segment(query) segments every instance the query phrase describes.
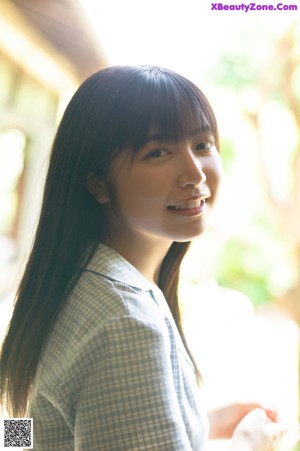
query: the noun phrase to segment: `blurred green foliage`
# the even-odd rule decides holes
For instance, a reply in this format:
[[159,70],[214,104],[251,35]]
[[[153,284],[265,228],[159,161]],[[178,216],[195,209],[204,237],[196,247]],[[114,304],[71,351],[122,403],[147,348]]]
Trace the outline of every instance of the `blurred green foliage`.
[[245,230],[229,239],[219,251],[217,259],[214,264],[214,272],[217,280],[220,285],[240,291],[247,295],[256,306],[271,301],[277,296],[285,292],[289,284],[293,277],[292,265],[287,264],[289,256],[288,251],[280,238],[280,232],[275,223],[272,223],[270,218],[262,217],[257,217]]
[[225,173],[229,173],[230,170],[234,160],[235,154],[234,144],[232,140],[228,138],[224,137],[221,137],[220,147],[220,151],[222,158],[222,162]]
[[231,239],[224,247],[220,253],[216,273],[216,277],[220,285],[240,291],[246,294],[253,302],[256,306],[271,298],[271,293],[269,292],[265,273],[260,271],[251,262],[258,259],[256,253],[256,249],[251,246],[247,243],[239,239]]
[[[284,238],[289,233],[288,229],[283,232],[281,218],[283,210],[269,200],[261,210],[257,204],[251,205],[252,210],[247,226],[230,237],[218,252],[218,257],[214,267],[214,273],[220,285],[238,290],[246,294],[256,306],[271,301],[285,293],[296,281],[295,269],[297,265],[293,260],[293,251]],[[296,53],[292,65],[288,62],[274,66],[275,56],[282,57],[290,38],[288,27],[280,33],[273,27],[266,27],[261,24],[256,29],[256,33],[245,29],[240,32],[239,38],[231,48],[222,53],[211,67],[208,73],[208,80],[214,83],[222,89],[234,93],[236,101],[240,104],[240,114],[252,119],[252,124],[254,140],[261,139],[260,143],[265,153],[261,159],[272,156],[265,148],[271,145],[271,141],[267,143],[262,140],[262,129],[259,122],[262,105],[274,108],[274,98],[284,111],[288,111],[290,107],[288,100],[291,93],[284,83],[288,75],[294,71],[294,77],[300,78],[300,64],[296,71],[297,61]],[[225,172],[229,177],[239,151],[235,147],[235,143],[229,139],[221,137],[221,151]],[[257,171],[255,184],[261,186],[260,199],[267,198],[266,185],[272,192],[275,178],[267,179],[268,167],[265,173]],[[254,109],[248,111],[243,96],[252,94]],[[284,152],[287,162],[294,150],[285,148]],[[283,195],[285,187],[281,186],[280,195]],[[288,182],[293,178],[291,173]],[[261,177],[267,178],[262,182]],[[256,136],[254,129],[256,124]]]

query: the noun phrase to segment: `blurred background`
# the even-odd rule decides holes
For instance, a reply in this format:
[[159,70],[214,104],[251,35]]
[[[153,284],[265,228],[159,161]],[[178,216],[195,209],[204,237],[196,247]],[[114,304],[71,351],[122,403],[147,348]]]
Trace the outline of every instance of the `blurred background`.
[[[143,0],[0,0],[0,340],[4,334],[11,312],[14,294],[30,249],[37,221],[52,139],[64,108],[78,85],[90,74],[106,66],[120,64],[152,64],[165,66],[183,74],[200,86],[209,99],[217,115],[221,137],[221,150],[226,174],[222,191],[209,232],[194,243],[182,267],[180,296],[188,340],[202,371],[206,386],[205,397],[209,406],[235,401],[256,400],[277,406],[290,425],[290,431],[280,446],[280,450],[298,450],[299,370],[300,282],[300,5],[298,0],[284,0],[279,10],[264,9],[259,3],[256,11],[221,9],[226,3],[219,3],[217,11],[208,0],[154,0],[150,3]],[[264,4],[272,4],[276,8],[275,0],[264,0]],[[215,442],[216,449],[224,444]]]

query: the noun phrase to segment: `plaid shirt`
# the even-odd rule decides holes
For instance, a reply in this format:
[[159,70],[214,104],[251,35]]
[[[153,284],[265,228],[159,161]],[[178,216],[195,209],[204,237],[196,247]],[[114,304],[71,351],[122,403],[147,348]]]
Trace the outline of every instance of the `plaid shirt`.
[[34,449],[40,451],[75,451],[176,450],[204,450],[208,434],[208,422],[199,402],[199,390],[196,383],[193,366],[187,354],[166,301],[161,291],[147,280],[130,264],[113,250],[100,244],[98,250],[83,273],[55,324],[39,366],[30,408],[30,417],[33,417]]

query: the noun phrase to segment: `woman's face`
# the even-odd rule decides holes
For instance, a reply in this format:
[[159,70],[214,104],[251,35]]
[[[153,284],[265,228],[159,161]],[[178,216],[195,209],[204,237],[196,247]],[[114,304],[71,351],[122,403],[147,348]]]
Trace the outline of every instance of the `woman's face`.
[[220,155],[216,148],[213,136],[209,131],[199,129],[196,124],[191,131],[189,138],[181,142],[162,141],[153,133],[131,163],[131,153],[125,150],[114,159],[111,166],[110,178],[113,187],[114,197],[107,205],[110,234],[122,235],[124,239],[141,238],[163,239],[170,241],[188,241],[198,236],[206,229],[208,220],[217,195],[222,174],[222,167]]

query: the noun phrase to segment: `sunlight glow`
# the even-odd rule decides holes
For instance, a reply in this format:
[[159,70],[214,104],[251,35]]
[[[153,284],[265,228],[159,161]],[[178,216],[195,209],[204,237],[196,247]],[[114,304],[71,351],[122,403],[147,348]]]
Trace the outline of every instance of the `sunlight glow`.
[[[212,11],[212,3],[208,1],[192,0],[154,0],[150,3],[142,0],[106,0],[102,2],[95,0],[80,0],[111,65],[126,64],[132,64],[136,65],[147,64],[161,65],[177,71],[194,80],[201,80],[203,74],[210,63],[221,50],[233,48],[237,45],[236,38],[239,31],[248,28],[255,30],[259,23],[267,29],[279,31],[295,18],[296,12],[266,12],[256,11],[249,14],[239,11]],[[261,42],[257,52],[263,50]]]

